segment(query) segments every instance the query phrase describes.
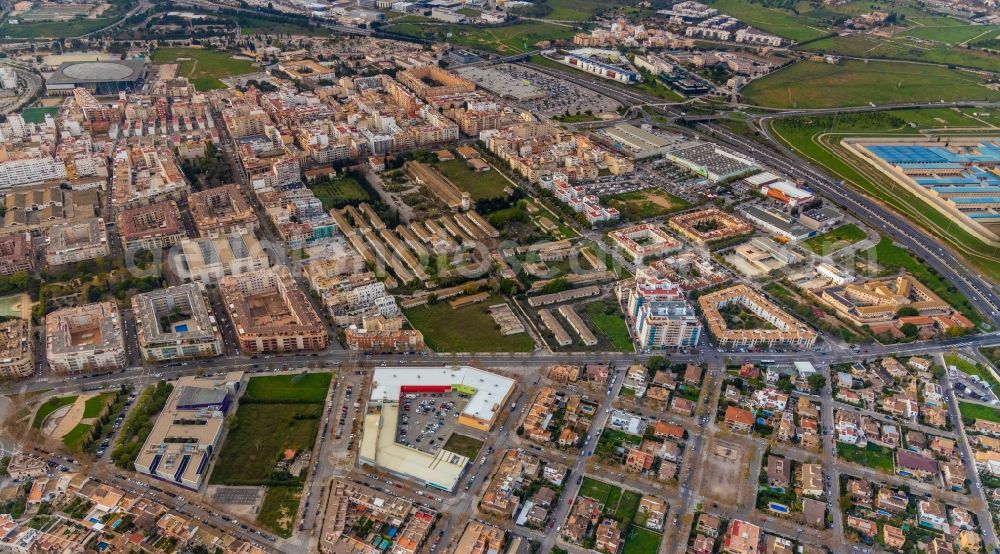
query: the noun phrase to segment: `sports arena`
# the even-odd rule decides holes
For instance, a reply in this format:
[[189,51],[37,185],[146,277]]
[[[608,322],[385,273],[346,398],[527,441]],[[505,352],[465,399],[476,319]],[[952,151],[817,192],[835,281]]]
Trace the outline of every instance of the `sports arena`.
[[51,95],[71,95],[74,88],[81,87],[96,95],[115,95],[119,92],[135,90],[141,86],[146,76],[146,69],[144,60],[110,60],[106,61],[83,61],[62,63],[46,82],[47,93]]

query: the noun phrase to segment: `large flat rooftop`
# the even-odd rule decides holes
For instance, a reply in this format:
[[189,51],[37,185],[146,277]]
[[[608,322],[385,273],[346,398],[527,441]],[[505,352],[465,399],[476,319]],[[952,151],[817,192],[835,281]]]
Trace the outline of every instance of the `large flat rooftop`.
[[392,367],[376,368],[373,375],[370,400],[385,403],[397,403],[401,395],[409,389],[418,390],[436,387],[447,387],[467,392],[470,396],[468,404],[464,408],[461,414],[483,421],[492,421],[494,417],[515,385],[514,379],[468,366],[451,366],[449,367]]
[[102,302],[58,310],[46,315],[46,335],[49,353],[76,353],[114,348],[120,349],[124,348],[124,338],[117,306],[112,302]]

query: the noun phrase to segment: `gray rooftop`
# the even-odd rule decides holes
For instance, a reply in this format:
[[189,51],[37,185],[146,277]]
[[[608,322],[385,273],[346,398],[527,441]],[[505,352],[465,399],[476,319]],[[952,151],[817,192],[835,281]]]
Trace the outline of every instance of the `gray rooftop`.
[[145,60],[111,60],[103,61],[64,62],[59,67],[47,80],[47,84],[53,85],[103,82],[112,81],[134,81],[141,78],[145,64]]
[[183,386],[179,392],[176,406],[181,407],[221,404],[227,395],[227,390],[223,388],[209,388],[203,387]]

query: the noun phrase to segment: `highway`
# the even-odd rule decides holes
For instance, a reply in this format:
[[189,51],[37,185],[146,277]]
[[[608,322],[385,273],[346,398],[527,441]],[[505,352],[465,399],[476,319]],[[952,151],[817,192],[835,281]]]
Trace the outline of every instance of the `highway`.
[[764,148],[748,144],[746,139],[714,125],[702,124],[730,147],[740,146],[742,151],[758,158],[792,178],[801,179],[821,194],[915,254],[953,284],[996,326],[1000,325],[1000,299],[991,282],[973,271],[949,249],[945,249],[939,241],[912,223],[906,218],[854,188],[835,180],[798,158],[770,133],[768,125],[762,124],[762,132],[775,148],[785,154],[780,156]]
[[[903,216],[854,188],[835,179],[801,159],[772,135],[767,124],[770,119],[789,116],[922,107],[960,106],[993,107],[1000,103],[970,102],[966,103],[897,104],[873,108],[869,106],[843,109],[792,110],[760,117],[761,132],[772,148],[765,147],[710,123],[698,123],[699,130],[713,135],[716,141],[753,158],[792,179],[800,179],[815,190],[859,219],[917,255],[958,288],[995,328],[1000,326],[1000,298],[991,282],[977,273],[969,270],[966,263],[955,253]],[[677,106],[639,92],[589,78],[534,65],[529,67],[604,94],[625,104],[647,106],[674,120],[683,117]]]
[[[244,371],[267,371],[271,368],[293,367],[320,368],[339,367],[357,360],[357,353],[338,347],[317,353],[280,356],[266,356],[255,359],[241,355],[151,367],[133,367],[108,374],[60,377],[58,382],[45,378],[7,384],[0,389],[0,393],[9,394],[48,390],[77,390],[129,383],[154,371],[153,377],[189,375],[199,371],[212,372],[239,370]],[[715,362],[738,363],[770,358],[778,362],[810,361],[818,365],[825,365],[865,358],[875,358],[888,355],[931,355],[953,349],[1000,346],[1000,333],[993,332],[967,337],[958,337],[929,342],[922,342],[900,345],[871,345],[857,353],[847,350],[818,351],[814,350],[783,352],[730,352],[708,349],[692,353],[669,353],[670,359],[678,363],[695,362]],[[557,364],[608,363],[627,364],[635,360],[644,361],[654,354],[639,354],[616,352],[550,352],[537,351],[530,353],[431,353],[427,355],[389,354],[364,355],[363,363],[372,366],[390,365],[403,366],[432,366],[471,363],[484,367],[509,368],[538,367]]]
[[0,60],[0,64],[6,65],[11,68],[17,73],[20,89],[18,95],[12,98],[6,98],[0,101],[0,113],[6,114],[14,112],[22,109],[35,99],[43,85],[42,77],[33,69],[22,64],[9,60]]

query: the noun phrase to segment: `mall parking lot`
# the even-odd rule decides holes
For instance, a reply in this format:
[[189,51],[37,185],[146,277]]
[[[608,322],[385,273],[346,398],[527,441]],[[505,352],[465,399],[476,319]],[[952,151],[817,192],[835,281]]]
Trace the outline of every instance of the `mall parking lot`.
[[406,394],[402,400],[396,437],[397,442],[428,453],[434,453],[443,446],[458,424],[458,415],[467,402],[459,393],[414,394]]

